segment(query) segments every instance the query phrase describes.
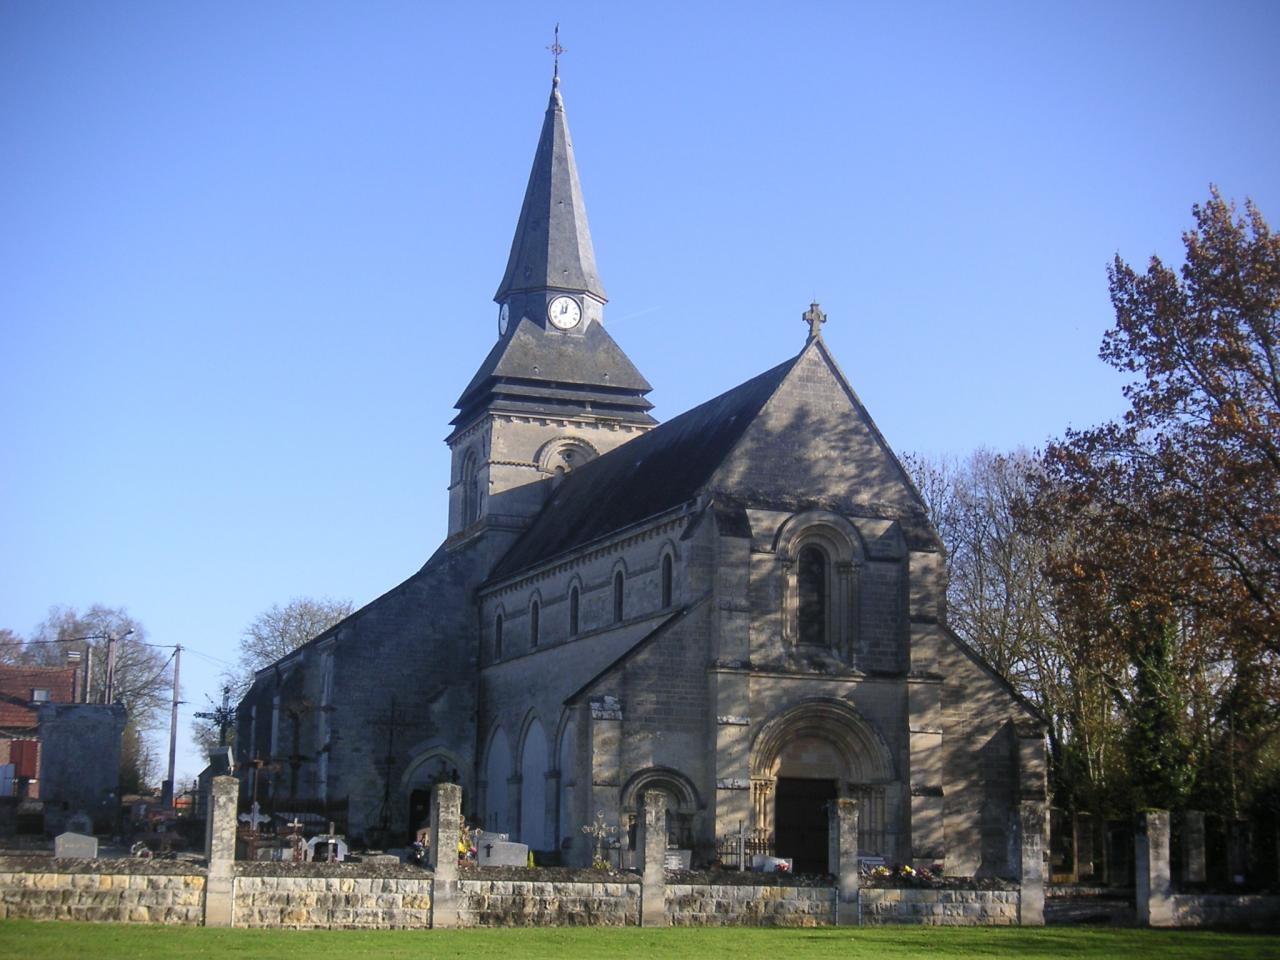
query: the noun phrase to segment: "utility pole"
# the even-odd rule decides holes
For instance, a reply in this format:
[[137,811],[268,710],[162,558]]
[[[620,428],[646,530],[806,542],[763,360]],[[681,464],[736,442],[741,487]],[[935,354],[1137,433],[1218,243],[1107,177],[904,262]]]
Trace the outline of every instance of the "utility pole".
[[116,663],[116,643],[132,634],[134,629],[129,629],[118,637],[109,630],[106,635],[107,647],[105,687],[105,702],[109,705],[114,703],[115,671]]
[[176,748],[179,702],[179,686],[180,664],[182,647],[179,643],[175,646],[174,663],[174,670],[168,764],[168,776],[162,788],[162,806],[173,809],[175,804],[175,770]]

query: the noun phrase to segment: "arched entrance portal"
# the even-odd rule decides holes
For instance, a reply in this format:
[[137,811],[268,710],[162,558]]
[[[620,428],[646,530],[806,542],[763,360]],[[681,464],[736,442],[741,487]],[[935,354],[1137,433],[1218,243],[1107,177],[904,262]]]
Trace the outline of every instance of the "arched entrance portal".
[[856,796],[862,799],[859,847],[862,854],[882,854],[885,832],[883,795],[892,775],[888,751],[877,734],[849,703],[832,698],[804,701],[767,721],[753,743],[751,760],[753,817],[756,828],[771,835],[776,856],[793,858],[796,872],[823,873],[828,869],[828,802],[834,798]]
[[781,751],[775,775],[774,828],[774,847],[778,856],[794,858],[795,871],[805,873],[822,873],[827,871],[828,837],[828,803],[840,795],[840,785],[847,780],[847,766],[833,743],[818,736],[802,737],[789,741]]
[[412,760],[402,780],[402,796],[407,796],[407,814],[405,842],[410,842],[428,833],[430,828],[431,800],[432,788],[439,783],[460,783],[459,760],[452,754],[436,748]]

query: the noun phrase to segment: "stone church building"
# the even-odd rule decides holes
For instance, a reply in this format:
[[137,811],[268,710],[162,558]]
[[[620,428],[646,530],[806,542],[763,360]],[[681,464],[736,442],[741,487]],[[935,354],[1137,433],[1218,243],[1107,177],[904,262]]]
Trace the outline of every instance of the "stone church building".
[[581,829],[601,811],[624,839],[643,790],[667,793],[670,840],[704,862],[741,827],[802,869],[826,870],[826,800],[850,796],[861,799],[860,852],[894,863],[943,864],[949,874],[1010,874],[1010,814],[1020,800],[1045,798],[1043,728],[1035,712],[945,625],[945,557],[920,496],[824,344],[817,304],[806,313],[810,335],[798,354],[661,425],[650,415],[649,384],[606,330],[605,305],[558,80],[552,90],[506,269],[494,298],[499,306],[497,341],[461,394],[452,423],[447,538],[416,574],[259,674],[239,708],[237,751],[245,795],[274,810],[344,808],[350,835],[403,844],[427,819],[431,784],[446,779],[461,783],[467,820],[527,842],[543,861],[590,862],[590,842]]

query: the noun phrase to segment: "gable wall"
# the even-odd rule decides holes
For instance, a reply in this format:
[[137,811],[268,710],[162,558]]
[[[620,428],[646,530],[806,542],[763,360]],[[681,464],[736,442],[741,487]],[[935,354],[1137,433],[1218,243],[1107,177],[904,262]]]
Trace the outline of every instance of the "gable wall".
[[736,492],[753,501],[792,500],[798,497],[879,508],[879,514],[889,517],[921,511],[921,507],[899,465],[881,441],[866,411],[854,400],[820,350],[814,346],[806,349],[734,449],[710,482],[715,489]]

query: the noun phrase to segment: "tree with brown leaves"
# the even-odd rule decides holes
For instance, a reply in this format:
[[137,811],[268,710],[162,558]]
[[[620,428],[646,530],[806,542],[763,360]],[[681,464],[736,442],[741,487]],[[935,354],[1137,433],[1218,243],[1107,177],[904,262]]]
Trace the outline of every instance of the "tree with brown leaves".
[[1108,273],[1117,325],[1105,335],[1100,358],[1133,378],[1123,391],[1131,406],[1121,421],[1069,433],[1046,450],[1024,518],[1051,545],[1045,566],[1062,623],[1108,667],[1103,675],[1128,723],[1129,772],[1137,803],[1173,804],[1188,794],[1195,765],[1200,767],[1200,797],[1228,783],[1233,807],[1254,755],[1276,731],[1276,699],[1280,689],[1280,242],[1251,202],[1242,216],[1214,189],[1207,203],[1193,207],[1195,227],[1184,235],[1186,261],[1177,271],[1153,256],[1142,273],[1117,257]]

